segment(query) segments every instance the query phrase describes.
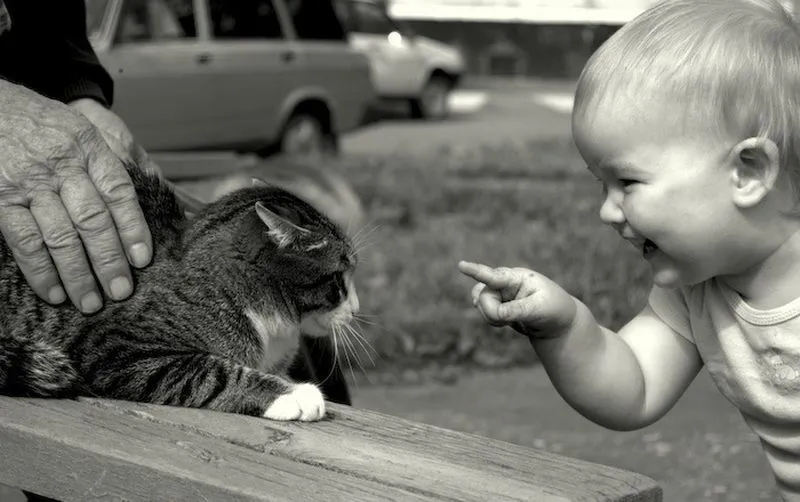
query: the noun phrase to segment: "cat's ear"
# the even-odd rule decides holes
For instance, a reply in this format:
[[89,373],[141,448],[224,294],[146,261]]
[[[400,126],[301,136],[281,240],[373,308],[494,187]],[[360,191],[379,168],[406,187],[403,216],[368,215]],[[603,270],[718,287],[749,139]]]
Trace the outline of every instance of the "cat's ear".
[[297,225],[267,208],[259,202],[256,202],[255,207],[257,215],[268,228],[268,234],[279,248],[283,248],[296,241],[300,235],[307,235],[312,232]]
[[250,179],[251,186],[258,187],[274,188],[274,187],[278,186],[262,178],[256,178],[255,176],[251,176]]

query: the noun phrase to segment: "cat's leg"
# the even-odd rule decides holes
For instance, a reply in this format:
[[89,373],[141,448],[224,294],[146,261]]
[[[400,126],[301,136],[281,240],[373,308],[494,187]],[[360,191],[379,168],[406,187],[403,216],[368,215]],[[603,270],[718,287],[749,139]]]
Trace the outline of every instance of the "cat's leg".
[[266,418],[274,420],[291,420],[312,421],[321,419],[325,414],[325,403],[323,394],[315,384],[309,383],[290,383],[292,389],[287,393],[283,394],[276,398],[266,409],[263,415]]
[[128,354],[121,358],[118,353],[113,360],[96,360],[89,364],[83,364],[81,369],[88,386],[88,391],[95,395],[111,398],[159,404],[207,409],[263,417],[275,420],[290,420],[313,421],[321,419],[325,413],[325,398],[314,384],[297,384],[277,375],[267,374],[221,357],[206,353],[172,354],[138,354],[133,360]]

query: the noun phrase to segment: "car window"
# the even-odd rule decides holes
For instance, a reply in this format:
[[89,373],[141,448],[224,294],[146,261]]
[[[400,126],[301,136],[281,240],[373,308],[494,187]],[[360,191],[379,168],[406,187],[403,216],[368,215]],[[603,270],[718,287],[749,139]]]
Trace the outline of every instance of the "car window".
[[280,39],[284,36],[279,17],[272,0],[210,0],[209,5],[213,36],[218,39]]
[[343,26],[346,31],[352,31],[353,29],[352,25],[351,2],[350,0],[335,0],[331,3],[333,3],[337,17]]
[[196,38],[196,31],[194,9],[192,0],[129,0],[125,5],[117,30],[117,41],[123,43],[133,43],[141,41],[158,41],[191,38]]
[[311,0],[287,0],[286,4],[289,11],[296,36],[301,40],[332,40],[343,41],[347,40],[347,32],[337,10],[339,2]]
[[358,1],[353,1],[350,24],[351,31],[363,33],[387,35],[392,32],[397,30],[396,26],[379,5],[370,2]]

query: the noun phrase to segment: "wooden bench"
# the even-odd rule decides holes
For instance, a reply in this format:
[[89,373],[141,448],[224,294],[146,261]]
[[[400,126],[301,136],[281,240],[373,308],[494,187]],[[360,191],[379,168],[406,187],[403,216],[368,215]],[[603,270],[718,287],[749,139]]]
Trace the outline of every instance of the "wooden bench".
[[64,501],[105,500],[151,501],[483,501],[662,501],[662,491],[654,481],[642,475],[481,437],[425,425],[370,411],[330,403],[328,417],[317,423],[276,422],[230,414],[98,399],[62,400],[23,399],[0,396],[0,483]]

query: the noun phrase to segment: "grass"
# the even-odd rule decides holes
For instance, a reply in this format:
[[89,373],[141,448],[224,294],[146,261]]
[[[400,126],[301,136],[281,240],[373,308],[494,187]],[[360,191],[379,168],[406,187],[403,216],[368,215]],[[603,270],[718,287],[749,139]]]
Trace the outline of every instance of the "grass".
[[473,283],[459,274],[455,265],[460,258],[496,265],[525,266],[544,273],[589,306],[599,321],[612,328],[620,326],[643,305],[649,286],[649,271],[635,250],[599,221],[600,186],[585,170],[575,148],[565,139],[510,145],[375,158],[349,158],[334,166],[351,181],[365,204],[370,221],[357,280],[362,309],[375,324],[363,325],[363,332],[377,353],[375,370],[399,365],[407,369],[461,367],[508,367],[536,362],[528,341],[511,330],[488,328],[472,307],[468,296]]

